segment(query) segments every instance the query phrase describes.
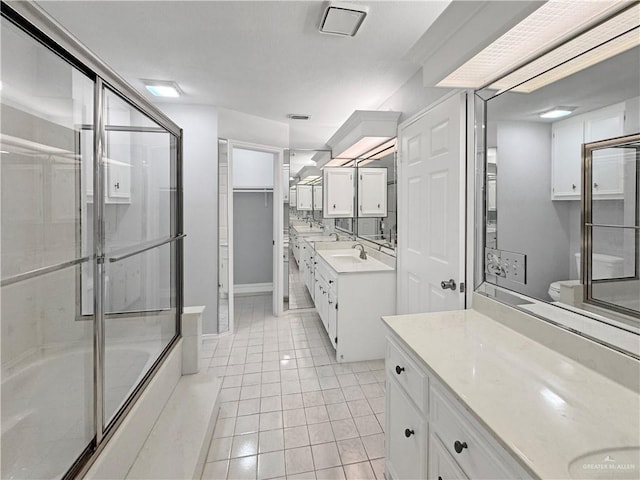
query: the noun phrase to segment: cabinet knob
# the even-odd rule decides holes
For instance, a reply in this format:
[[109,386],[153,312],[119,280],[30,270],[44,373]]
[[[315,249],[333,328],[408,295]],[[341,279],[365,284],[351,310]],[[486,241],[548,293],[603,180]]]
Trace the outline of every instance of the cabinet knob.
[[333,209],[337,208],[336,207],[336,204],[333,204]]
[[404,433],[406,438],[409,438],[412,437],[410,436],[415,434],[414,430],[406,428]]
[[594,183],[594,188],[598,189],[596,188],[598,188],[598,183]]
[[461,453],[463,449],[469,448],[468,447],[466,442],[460,442],[456,440],[454,443],[454,448],[456,452],[457,453]]
[[329,280],[329,284],[333,284],[335,282],[333,280]]
[[119,183],[118,181],[115,185],[114,183],[114,187],[117,189],[121,188],[120,187]]
[[405,369],[404,367],[400,367],[398,364],[395,368],[396,373],[399,375],[404,371],[405,371]]
[[572,184],[572,189],[575,190],[577,189],[575,188],[577,188],[575,184]]

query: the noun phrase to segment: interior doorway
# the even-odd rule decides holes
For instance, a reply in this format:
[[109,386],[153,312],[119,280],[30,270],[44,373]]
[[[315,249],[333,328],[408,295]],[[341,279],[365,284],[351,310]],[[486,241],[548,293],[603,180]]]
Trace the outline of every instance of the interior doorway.
[[273,294],[273,315],[282,315],[283,267],[282,257],[283,241],[283,209],[276,206],[283,204],[282,185],[282,174],[283,150],[279,148],[229,140],[219,139],[219,189],[218,276],[218,333],[234,332],[234,297],[240,295]]

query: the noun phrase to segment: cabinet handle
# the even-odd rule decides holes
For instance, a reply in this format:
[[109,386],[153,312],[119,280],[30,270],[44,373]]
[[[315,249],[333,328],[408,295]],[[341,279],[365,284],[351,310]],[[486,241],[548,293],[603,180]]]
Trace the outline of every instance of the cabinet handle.
[[456,452],[458,454],[462,452],[462,450],[468,448],[467,444],[466,442],[462,442],[462,443],[456,440],[454,443],[454,448]]
[[409,438],[412,437],[410,436],[415,434],[414,430],[406,428],[404,432],[406,438]]
[[441,476],[438,476],[438,480],[443,480]]
[[331,305],[335,302],[332,301],[329,301],[328,304]]
[[404,371],[405,371],[405,369],[404,367],[400,367],[398,364],[395,368],[396,373],[399,375]]
[[577,189],[575,188],[577,188],[575,184],[572,184],[572,189],[575,190]]

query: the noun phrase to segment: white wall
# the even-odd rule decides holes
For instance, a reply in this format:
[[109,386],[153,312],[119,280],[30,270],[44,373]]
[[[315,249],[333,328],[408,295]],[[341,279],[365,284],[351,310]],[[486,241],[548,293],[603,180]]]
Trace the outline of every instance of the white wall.
[[252,115],[223,108],[218,108],[218,137],[221,138],[276,147],[288,148],[289,144],[289,125],[285,123],[275,121]]
[[217,276],[217,223],[218,127],[218,116],[216,108],[208,106],[163,104],[159,106],[171,119],[183,129],[184,232],[188,235],[184,242],[184,300],[186,306],[202,305],[206,307],[203,317],[203,333],[217,333]]
[[569,279],[571,260],[569,256],[569,202],[553,202],[550,197],[551,187],[551,125],[537,122],[497,122],[496,146],[488,139],[488,147],[497,146],[497,170],[498,174],[497,201],[498,249],[527,254],[527,285],[522,285],[499,278],[498,284],[535,298],[548,299],[547,292],[550,282]]
[[435,87],[425,87],[423,84],[423,73],[421,67],[415,74],[392,95],[379,106],[377,110],[389,110],[402,112],[399,122],[399,124],[435,102],[453,90],[452,89]]

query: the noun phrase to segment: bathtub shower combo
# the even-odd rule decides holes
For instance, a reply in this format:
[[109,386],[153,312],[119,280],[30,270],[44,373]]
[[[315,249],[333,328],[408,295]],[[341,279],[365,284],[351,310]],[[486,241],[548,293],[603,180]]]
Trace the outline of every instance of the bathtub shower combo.
[[2,5],[1,34],[1,237],[1,363],[2,385],[1,412],[1,478],[71,478],[85,470],[117,427],[179,337],[179,319],[182,308],[181,130],[34,5]]

